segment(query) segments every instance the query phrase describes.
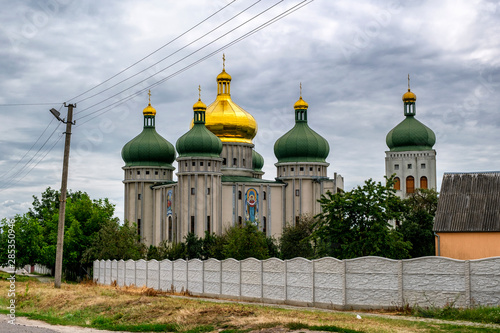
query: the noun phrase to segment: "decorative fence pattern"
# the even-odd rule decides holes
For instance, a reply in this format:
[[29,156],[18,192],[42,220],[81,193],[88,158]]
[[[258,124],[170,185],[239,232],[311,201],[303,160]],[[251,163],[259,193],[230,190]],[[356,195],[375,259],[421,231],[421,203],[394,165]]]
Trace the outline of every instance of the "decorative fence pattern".
[[469,307],[473,305],[500,305],[500,257],[466,261],[440,257],[427,257],[405,260],[395,260],[378,257],[366,257],[344,260],[327,257],[311,261],[303,258],[296,258],[284,261],[274,258],[261,261],[253,258],[240,261],[229,259],[222,261],[211,259],[204,261],[196,259],[188,261],[181,259],[175,261],[165,260],[159,262],[155,260],[95,261],[93,267],[94,278],[99,283],[109,285],[115,281],[120,286],[128,285],[145,286],[159,290],[170,291],[188,291],[194,295],[209,297],[224,298],[340,309],[377,308],[389,308],[406,305],[435,306],[440,307],[450,304],[460,307]]

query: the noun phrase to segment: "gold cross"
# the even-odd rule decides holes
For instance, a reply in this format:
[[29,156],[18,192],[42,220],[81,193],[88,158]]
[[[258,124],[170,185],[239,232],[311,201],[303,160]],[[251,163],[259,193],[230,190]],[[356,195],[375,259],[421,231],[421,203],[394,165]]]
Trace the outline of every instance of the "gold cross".
[[199,91],[199,100],[201,100],[201,85],[200,84],[198,89]]
[[149,97],[149,105],[151,102],[151,91],[150,89],[148,93]]
[[225,55],[223,52],[223,70],[225,70]]
[[300,98],[302,98],[302,85],[300,82]]
[[408,73],[408,91],[410,91],[410,76]]

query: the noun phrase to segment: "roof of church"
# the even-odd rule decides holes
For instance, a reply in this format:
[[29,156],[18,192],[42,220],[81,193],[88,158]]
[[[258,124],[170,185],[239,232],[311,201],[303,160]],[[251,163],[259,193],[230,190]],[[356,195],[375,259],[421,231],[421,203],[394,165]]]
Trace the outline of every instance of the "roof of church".
[[500,171],[495,172],[457,173],[444,173],[435,219],[434,231],[439,232],[500,232]]

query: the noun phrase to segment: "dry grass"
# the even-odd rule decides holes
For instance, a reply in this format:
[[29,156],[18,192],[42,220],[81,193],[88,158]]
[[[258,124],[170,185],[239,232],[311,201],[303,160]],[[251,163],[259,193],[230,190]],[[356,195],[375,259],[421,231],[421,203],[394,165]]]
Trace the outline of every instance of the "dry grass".
[[[168,325],[178,327],[177,331],[187,331],[203,326],[205,331],[211,330],[218,331],[231,329],[252,330],[275,327],[284,327],[293,323],[303,323],[310,326],[333,326],[364,332],[420,332],[441,331],[438,324],[412,322],[365,316],[361,320],[357,319],[355,313],[332,312],[275,308],[251,304],[239,304],[226,302],[216,303],[194,298],[172,297],[172,293],[160,292],[150,288],[107,286],[102,286],[89,282],[78,284],[63,284],[61,289],[55,289],[52,284],[45,284],[34,281],[16,283],[17,295],[18,313],[45,318],[58,318],[65,324],[99,327],[98,323],[104,323],[109,327],[119,327],[142,324],[155,325]],[[0,307],[5,309],[6,301],[6,292],[0,294]],[[5,291],[8,283],[4,279],[0,283],[0,288]],[[30,286],[26,292],[26,283]]]

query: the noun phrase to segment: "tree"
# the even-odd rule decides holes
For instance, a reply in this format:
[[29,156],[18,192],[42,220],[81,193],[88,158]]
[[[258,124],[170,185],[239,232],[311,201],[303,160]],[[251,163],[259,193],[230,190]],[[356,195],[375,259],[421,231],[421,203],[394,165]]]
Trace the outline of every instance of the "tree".
[[0,266],[10,266],[12,263],[15,268],[21,268],[27,265],[32,265],[38,262],[41,254],[42,244],[42,229],[36,220],[28,214],[17,215],[12,219],[2,219],[0,227],[1,232],[0,237]]
[[280,241],[280,251],[282,259],[291,259],[297,257],[309,258],[310,259],[315,256],[315,250],[311,238],[315,225],[317,221],[311,216],[301,216],[295,225],[287,225],[284,229]]
[[226,242],[223,246],[223,254],[225,258],[233,258],[237,260],[242,260],[251,257],[258,259],[265,259],[269,258],[269,252],[266,237],[264,233],[258,230],[257,225],[248,221],[241,226],[233,226],[226,231]]
[[407,258],[412,243],[403,240],[402,236],[397,230],[390,228],[388,221],[400,219],[404,208],[400,199],[396,196],[393,187],[393,177],[387,179],[385,186],[381,182],[377,183],[371,179],[367,180],[363,186],[359,186],[351,191],[334,193],[328,192],[319,199],[322,209],[322,213],[317,215],[319,219],[315,226],[317,229],[312,233],[318,243],[319,254],[344,259],[365,256],[380,256],[398,259]]
[[435,255],[435,246],[433,229],[434,221],[434,217],[437,209],[438,197],[438,193],[433,189],[418,189],[412,195],[403,201],[406,209],[403,215],[402,224],[396,229],[403,235],[403,239],[412,243],[412,249],[408,252],[411,257],[431,256]]

